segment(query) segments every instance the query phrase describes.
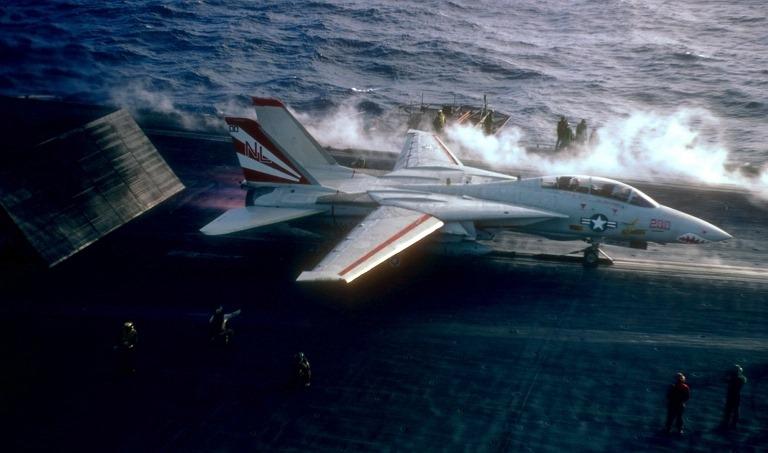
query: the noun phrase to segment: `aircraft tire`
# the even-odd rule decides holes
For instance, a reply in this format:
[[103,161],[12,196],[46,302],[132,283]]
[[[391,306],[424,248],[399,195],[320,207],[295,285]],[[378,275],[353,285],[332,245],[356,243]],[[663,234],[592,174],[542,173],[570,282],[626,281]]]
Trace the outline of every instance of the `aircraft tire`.
[[589,249],[584,251],[583,266],[589,268],[594,268],[598,266],[599,262],[599,251]]

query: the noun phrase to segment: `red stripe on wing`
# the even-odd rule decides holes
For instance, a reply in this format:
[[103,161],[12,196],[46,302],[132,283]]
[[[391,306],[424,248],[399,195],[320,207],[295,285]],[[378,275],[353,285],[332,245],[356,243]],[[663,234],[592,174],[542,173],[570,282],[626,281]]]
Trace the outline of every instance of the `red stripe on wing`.
[[380,251],[420,225],[432,217],[427,214],[425,214],[388,239],[380,244],[360,258],[348,266],[338,274],[342,276],[354,269]]
[[460,165],[460,164],[453,155],[447,147],[437,135],[433,135],[433,136],[446,154],[447,154],[451,161],[456,165]]

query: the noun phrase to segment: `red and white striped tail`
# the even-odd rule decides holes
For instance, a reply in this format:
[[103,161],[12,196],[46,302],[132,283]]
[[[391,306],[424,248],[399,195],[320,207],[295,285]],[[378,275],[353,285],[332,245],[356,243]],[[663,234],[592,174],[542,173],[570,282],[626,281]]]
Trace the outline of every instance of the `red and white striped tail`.
[[242,118],[226,118],[238,157],[247,181],[257,183],[282,184],[321,184],[310,172],[314,170],[321,171],[329,167],[338,167],[337,163],[307,131],[279,100],[264,98],[252,98],[257,120]]
[[318,184],[305,169],[278,146],[263,130],[259,123],[251,119],[226,117],[226,120],[237,156],[247,182],[278,184]]

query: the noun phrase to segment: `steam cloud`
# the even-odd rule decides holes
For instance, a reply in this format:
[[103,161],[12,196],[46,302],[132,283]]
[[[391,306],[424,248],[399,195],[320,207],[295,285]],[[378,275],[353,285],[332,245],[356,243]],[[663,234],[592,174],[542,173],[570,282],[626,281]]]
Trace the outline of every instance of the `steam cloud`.
[[367,124],[363,113],[359,112],[355,106],[350,103],[344,103],[334,111],[320,117],[291,111],[297,118],[318,141],[324,145],[339,148],[350,148],[355,149],[399,152],[404,140],[404,135],[400,134],[385,133]]
[[127,109],[136,117],[141,120],[150,115],[161,114],[165,119],[186,130],[215,132],[214,131],[222,132],[227,131],[222,116],[237,116],[255,119],[256,115],[250,103],[244,99],[232,98],[214,105],[216,114],[193,113],[180,108],[169,95],[149,88],[145,83],[136,82],[114,90],[110,94],[110,99],[113,104]]
[[[486,137],[479,128],[450,124],[446,129],[447,143],[462,157],[482,160],[496,168],[502,167],[508,171],[524,171],[539,174],[590,174],[621,179],[641,179],[737,185],[768,199],[768,170],[747,177],[730,159],[727,149],[712,132],[719,130],[718,119],[702,109],[682,108],[669,114],[641,111],[608,122],[596,130],[597,142],[555,153],[544,151],[529,152],[524,145],[524,134],[520,129],[508,126],[496,135]],[[322,116],[293,112],[321,144],[336,147],[399,152],[404,140],[404,129],[371,127],[369,122],[351,101]],[[192,114],[181,109],[165,94],[153,91],[139,83],[113,92],[111,101],[136,113],[148,110],[174,117],[183,128],[197,130],[223,130],[223,120],[213,115]],[[217,114],[255,118],[254,110],[244,100],[231,99],[215,106]]]
[[478,158],[493,164],[545,174],[591,174],[618,178],[683,181],[710,184],[733,184],[768,196],[768,171],[753,177],[746,176],[729,161],[729,153],[717,137],[705,136],[704,132],[718,131],[717,119],[702,109],[681,109],[668,115],[650,112],[636,112],[625,118],[610,121],[596,131],[597,142],[558,153],[530,152],[521,144],[522,132],[515,128],[503,130],[496,136],[485,136],[480,129],[464,126],[451,126],[446,131],[450,142],[463,154]]
[[[679,181],[694,183],[736,185],[768,198],[768,170],[750,177],[741,172],[738,165],[730,160],[728,151],[715,132],[720,129],[717,118],[702,109],[682,108],[669,114],[641,111],[609,121],[597,130],[595,142],[555,153],[550,151],[528,151],[524,145],[524,133],[517,127],[505,127],[498,135],[486,136],[480,128],[463,125],[449,125],[446,130],[448,145],[462,157],[481,160],[496,168],[524,171],[537,174],[588,174],[624,179]],[[321,143],[336,147],[381,150],[399,152],[404,139],[402,134],[383,135],[377,131],[365,130],[363,118],[352,105],[346,105],[321,118],[300,113],[299,118]]]

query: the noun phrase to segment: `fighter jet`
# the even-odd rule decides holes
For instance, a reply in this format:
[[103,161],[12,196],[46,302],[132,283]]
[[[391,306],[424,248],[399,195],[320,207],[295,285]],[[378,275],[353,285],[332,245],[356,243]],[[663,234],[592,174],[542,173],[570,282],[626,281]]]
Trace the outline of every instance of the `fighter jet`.
[[241,185],[247,191],[245,207],[229,210],[200,230],[206,235],[221,235],[309,217],[321,218],[339,225],[356,224],[342,241],[311,270],[302,272],[297,281],[353,281],[412,245],[433,234],[458,242],[489,240],[500,231],[509,230],[536,235],[555,240],[581,240],[589,244],[583,251],[583,265],[594,268],[600,261],[600,244],[612,244],[644,249],[649,242],[696,244],[727,240],[732,236],[704,220],[660,204],[636,188],[612,179],[582,175],[550,176],[522,179],[501,173],[465,166],[436,134],[410,129],[393,171],[377,177],[355,169],[339,165],[286,108],[282,102],[276,99],[252,98],[257,119],[225,117],[245,179]]

